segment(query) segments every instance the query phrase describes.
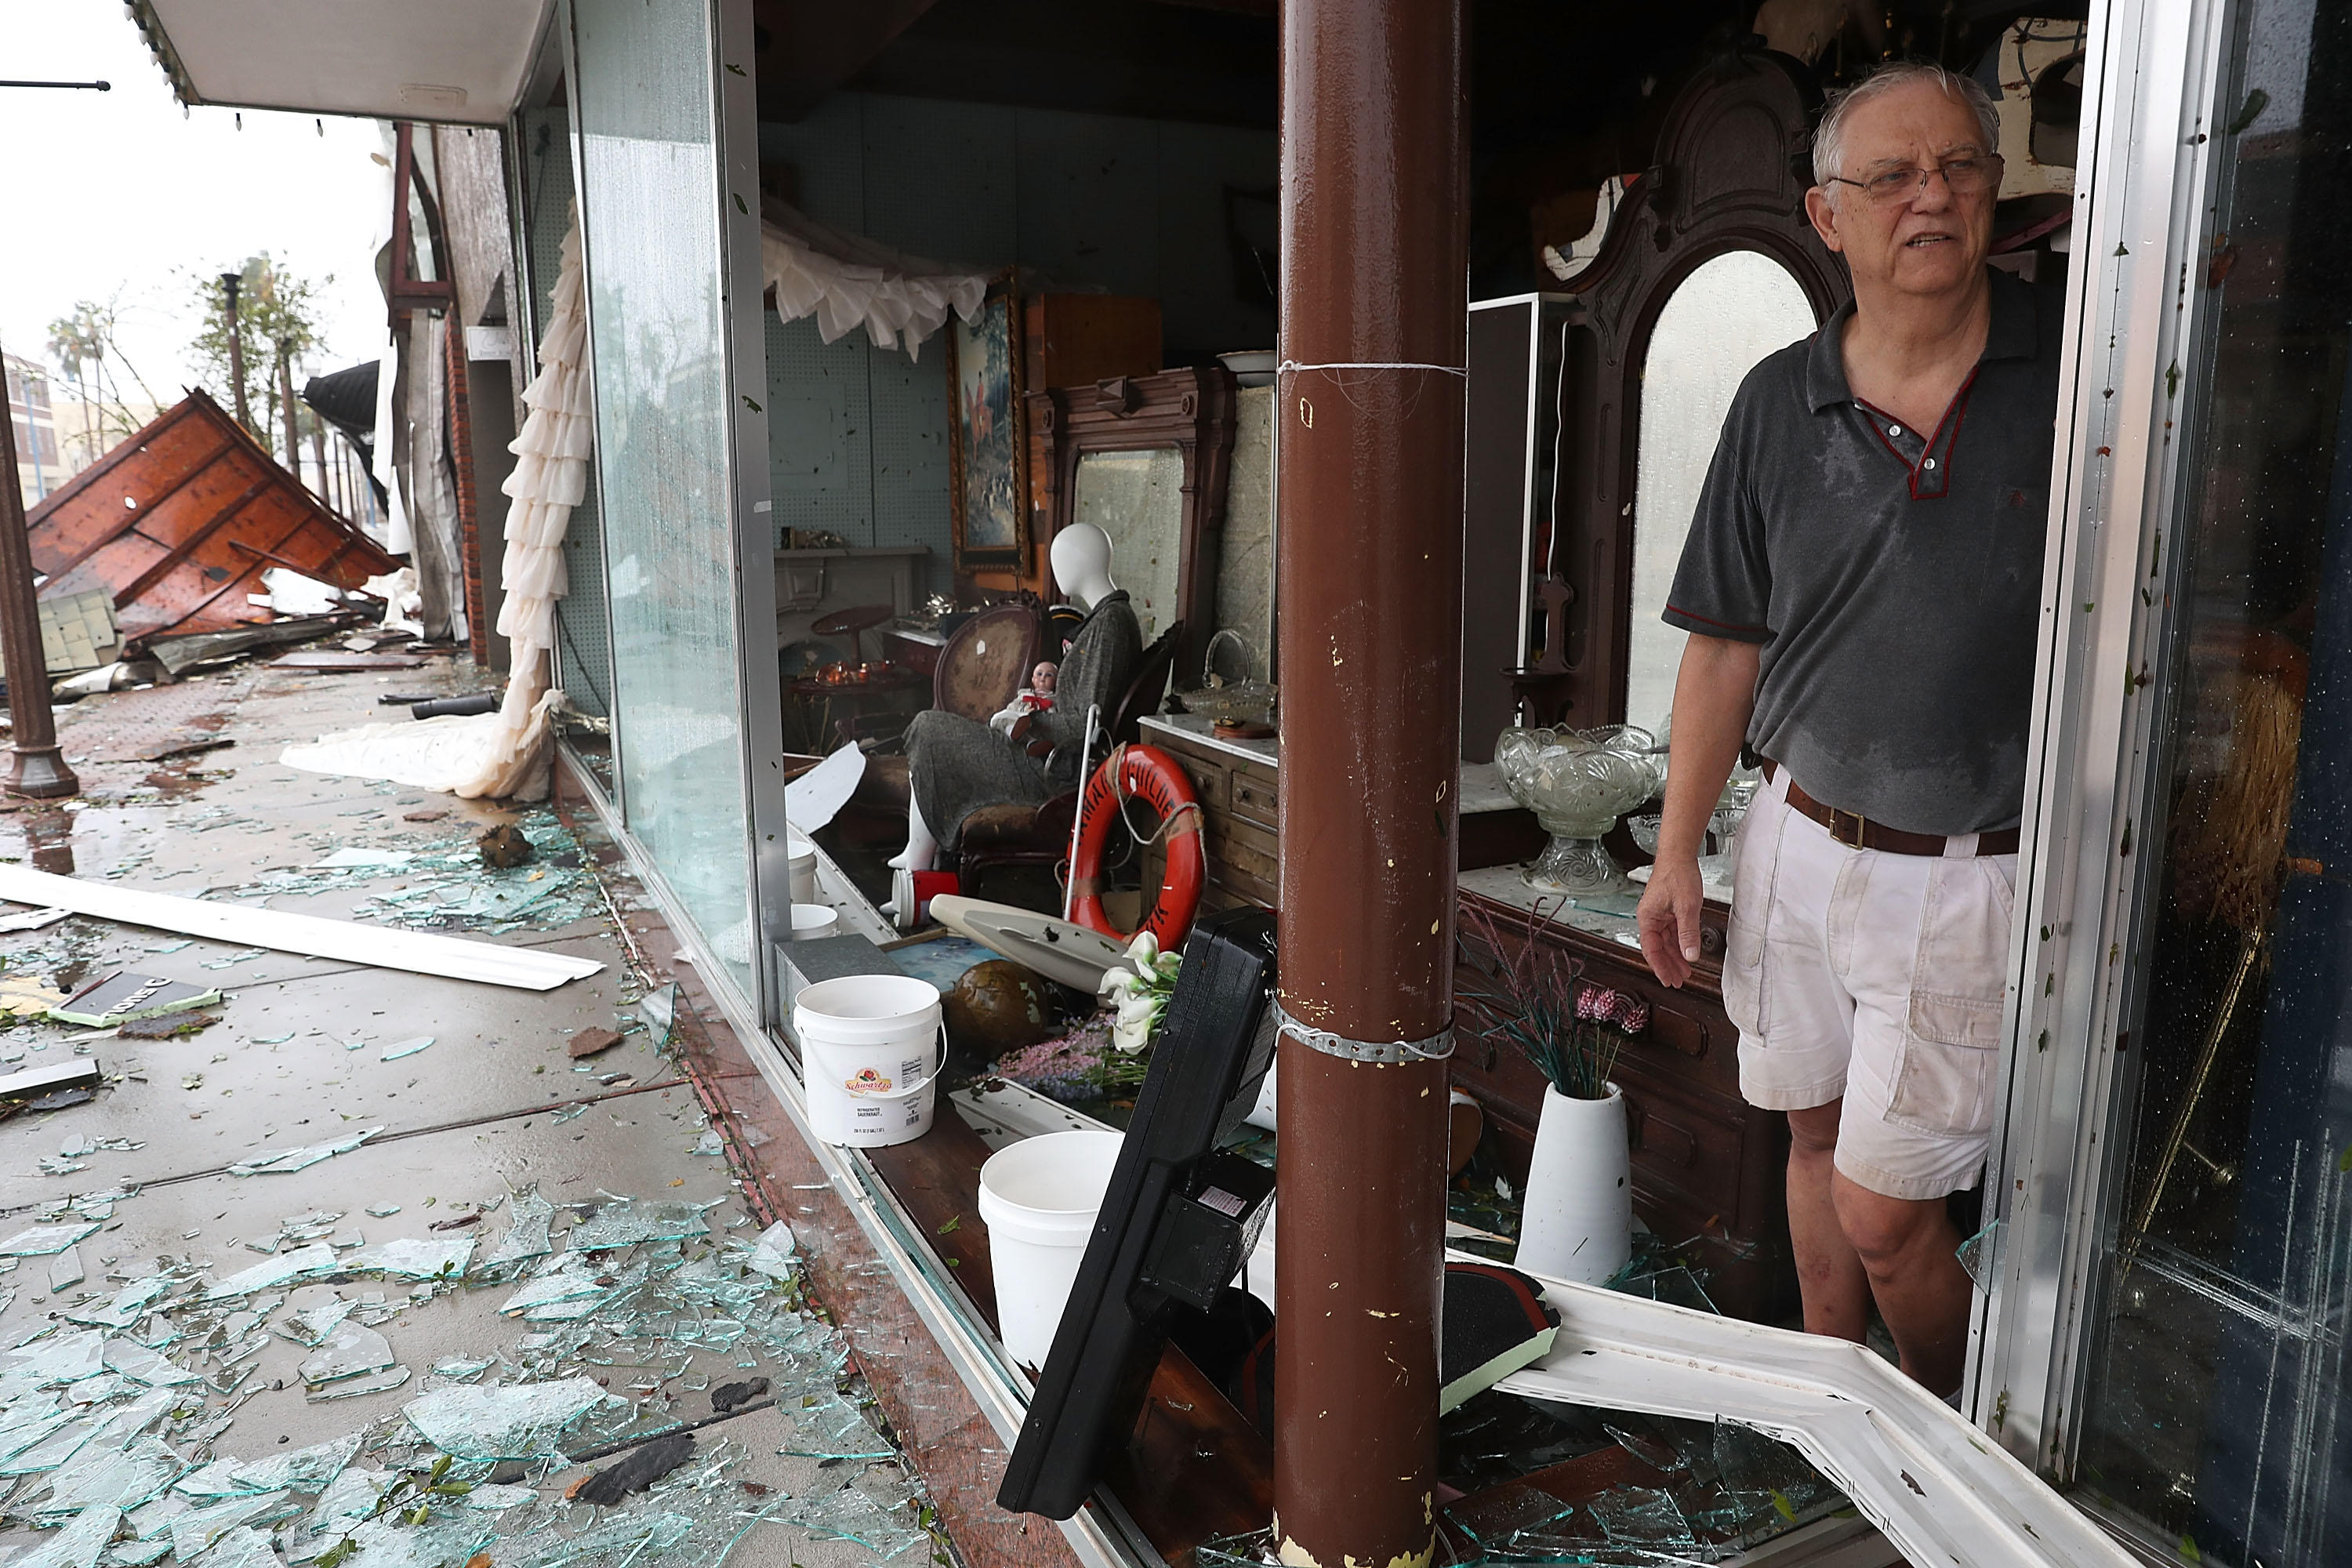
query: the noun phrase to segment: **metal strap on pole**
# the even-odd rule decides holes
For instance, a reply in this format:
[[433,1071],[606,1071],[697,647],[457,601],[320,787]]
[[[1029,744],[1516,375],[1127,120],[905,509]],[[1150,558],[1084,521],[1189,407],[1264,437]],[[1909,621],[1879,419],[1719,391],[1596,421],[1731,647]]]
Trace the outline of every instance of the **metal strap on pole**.
[[1302,1023],[1283,1007],[1278,998],[1271,1004],[1279,1030],[1316,1051],[1347,1060],[1381,1065],[1401,1065],[1409,1061],[1443,1061],[1453,1056],[1456,1044],[1455,1030],[1451,1026],[1433,1036],[1418,1040],[1370,1041],[1353,1038]]

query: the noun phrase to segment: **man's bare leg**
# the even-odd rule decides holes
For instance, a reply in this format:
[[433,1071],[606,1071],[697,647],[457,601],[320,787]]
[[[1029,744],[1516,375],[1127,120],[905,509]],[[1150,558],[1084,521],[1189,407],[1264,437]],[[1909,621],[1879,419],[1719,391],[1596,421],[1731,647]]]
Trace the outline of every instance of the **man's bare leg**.
[[1787,1177],[1787,1208],[1807,1332],[1860,1342],[1864,1340],[1872,1284],[1842,1222],[1832,1190],[1833,1159],[1843,1100],[1821,1107],[1787,1112],[1792,1142]]
[[1841,1173],[1832,1173],[1832,1192],[1837,1217],[1867,1274],[1871,1292],[1899,1351],[1902,1371],[1941,1397],[1958,1388],[1964,1375],[1971,1284],[1956,1254],[1959,1239],[1941,1199],[1912,1201],[1887,1197],[1857,1184]]

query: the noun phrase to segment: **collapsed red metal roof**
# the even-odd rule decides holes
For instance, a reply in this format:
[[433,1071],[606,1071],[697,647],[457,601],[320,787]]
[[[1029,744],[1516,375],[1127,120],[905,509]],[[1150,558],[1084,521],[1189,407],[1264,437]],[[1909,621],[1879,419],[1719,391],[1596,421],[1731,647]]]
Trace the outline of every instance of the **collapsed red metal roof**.
[[269,567],[281,567],[340,588],[352,589],[400,564],[354,524],[329,510],[201,389],[187,396],[30,510],[26,526],[35,568],[47,577],[38,594],[45,600],[98,588],[111,594],[124,638],[223,630],[271,618],[247,600]]

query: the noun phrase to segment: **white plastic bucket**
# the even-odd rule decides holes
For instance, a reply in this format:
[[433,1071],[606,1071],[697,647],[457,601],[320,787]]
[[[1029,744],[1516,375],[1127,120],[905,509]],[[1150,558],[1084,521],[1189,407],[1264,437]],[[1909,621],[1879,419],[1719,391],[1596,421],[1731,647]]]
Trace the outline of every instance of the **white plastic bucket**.
[[818,897],[815,846],[811,841],[793,832],[789,837],[789,881],[791,900],[796,905],[815,903]]
[[795,941],[823,938],[835,934],[839,924],[838,911],[830,906],[795,901],[791,908],[792,937]]
[[800,1049],[811,1127],[824,1142],[840,1146],[875,1147],[911,1141],[929,1131],[933,1119],[936,1075],[945,1057],[944,1029],[939,991],[928,981],[899,975],[852,975],[803,987],[795,997],[793,1026]]
[[989,1232],[1002,1342],[1014,1363],[1039,1369],[1045,1362],[1119,1153],[1123,1135],[1108,1131],[1066,1131],[1032,1137],[996,1152],[982,1167],[977,1208]]

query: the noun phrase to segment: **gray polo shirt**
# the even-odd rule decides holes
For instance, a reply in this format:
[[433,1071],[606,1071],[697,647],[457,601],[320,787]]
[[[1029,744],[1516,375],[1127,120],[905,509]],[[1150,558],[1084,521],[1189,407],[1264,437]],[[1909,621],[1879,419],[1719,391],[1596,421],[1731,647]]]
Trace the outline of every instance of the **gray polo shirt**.
[[1784,766],[1817,799],[1901,830],[1951,835],[2014,826],[2021,815],[2053,450],[2063,299],[1993,270],[1989,337],[1979,363],[1933,432],[1917,431],[1853,395],[1840,350],[1850,304],[1812,337],[1767,357],[1744,380],[1726,420],[1663,619],[1691,633],[1762,644],[1749,745]]

